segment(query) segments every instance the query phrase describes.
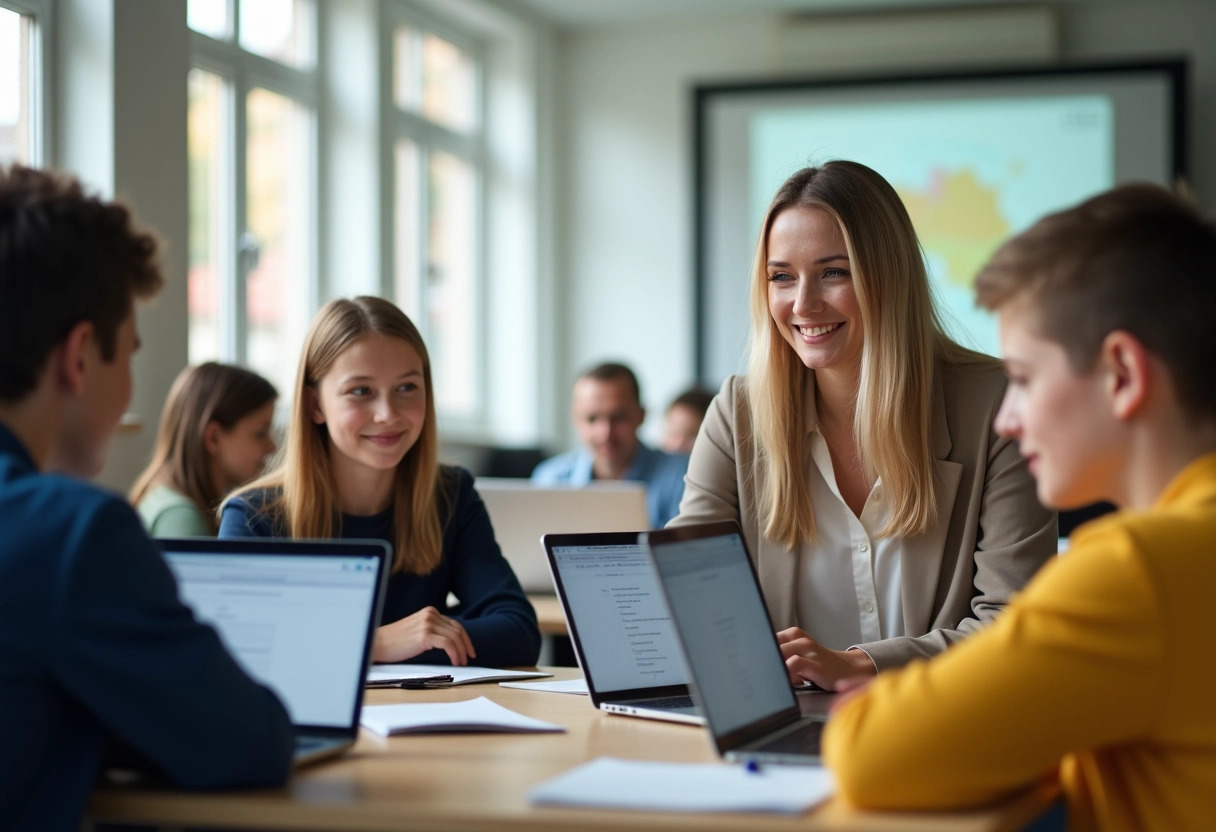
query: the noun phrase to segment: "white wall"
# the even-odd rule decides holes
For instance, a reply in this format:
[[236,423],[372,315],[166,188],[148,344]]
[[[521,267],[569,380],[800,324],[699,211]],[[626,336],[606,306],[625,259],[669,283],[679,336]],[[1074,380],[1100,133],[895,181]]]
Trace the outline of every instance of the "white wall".
[[[564,356],[551,382],[564,392],[578,368],[608,357],[623,357],[640,373],[650,414],[643,434],[656,438],[666,402],[691,379],[693,371],[692,180],[691,89],[695,83],[777,74],[773,33],[783,18],[773,16],[593,28],[566,34],[558,47],[558,136],[563,145],[557,193],[559,225],[558,273],[562,282],[557,300]],[[1060,12],[1063,58],[1081,60],[1187,55],[1192,59],[1191,154],[1194,185],[1209,211],[1216,209],[1216,109],[1216,3],[1163,0],[1150,3],[1113,1],[1049,4]]]

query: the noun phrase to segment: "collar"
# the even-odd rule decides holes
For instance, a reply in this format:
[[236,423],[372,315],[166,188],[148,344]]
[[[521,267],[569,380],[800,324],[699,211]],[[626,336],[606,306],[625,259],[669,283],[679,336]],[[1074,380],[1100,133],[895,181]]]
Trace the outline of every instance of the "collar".
[[31,471],[36,471],[37,467],[33,458],[24,444],[4,423],[0,421],[0,454],[11,455]]

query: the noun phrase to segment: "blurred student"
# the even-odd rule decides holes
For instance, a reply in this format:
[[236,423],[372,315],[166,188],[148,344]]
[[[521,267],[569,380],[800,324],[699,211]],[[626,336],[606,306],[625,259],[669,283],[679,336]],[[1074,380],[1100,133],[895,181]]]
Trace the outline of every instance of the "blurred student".
[[871,674],[940,652],[989,624],[1057,548],[1057,517],[1038,504],[1030,474],[1013,441],[995,434],[991,421],[1007,383],[997,360],[962,348],[942,330],[932,299],[920,246],[906,210],[894,188],[874,170],[850,161],[834,161],[794,173],[778,190],[764,218],[751,277],[752,330],[749,374],[729,378],[712,404],[690,458],[685,495],[676,524],[733,519],[743,528],[791,676],[832,689],[841,678]]
[[210,362],[184,369],[173,384],[164,407],[151,463],[137,480],[130,496],[150,534],[158,537],[213,536],[218,532],[217,512],[223,495],[261,474],[267,458],[276,448],[271,431],[277,392],[271,383],[256,373],[239,366]]
[[[495,540],[489,517],[467,471],[438,463],[438,438],[431,363],[419,331],[395,305],[377,297],[333,300],[319,311],[307,334],[297,377],[284,455],[278,468],[240,490],[223,505],[219,537],[370,538],[385,540],[394,546],[394,560],[373,655],[374,661],[497,665],[534,665],[539,655],[540,636],[534,611]],[[460,607],[449,615],[446,606],[449,593],[457,598]]]
[[85,194],[76,181],[20,166],[0,169],[0,530],[0,829],[78,830],[104,755],[115,750],[145,761],[180,786],[200,789],[281,784],[287,777],[295,740],[287,714],[273,693],[251,680],[226,651],[213,629],[198,622],[178,598],[175,579],[129,503],[83,480],[98,473],[132,391],[131,357],[139,345],[133,300],[152,297],[162,285],[154,238],[134,227],[126,208]]
[[703,420],[713,398],[713,393],[695,387],[681,392],[666,409],[661,449],[667,453],[689,455],[691,451]]
[[1068,553],[1045,568],[990,628],[936,659],[882,677],[838,708],[826,732],[825,751],[845,797],[863,807],[887,809],[949,809],[979,806],[1046,778],[1058,778],[1067,800],[1069,828],[1081,830],[1210,830],[1216,827],[1216,643],[1211,636],[1210,610],[1216,590],[1216,439],[1216,333],[1211,320],[1216,307],[1216,223],[1203,219],[1189,203],[1156,186],[1129,184],[1043,219],[1001,247],[976,279],[979,304],[998,313],[1002,354],[1011,383],[995,422],[1030,462],[1041,501],[1064,510],[1107,499],[1121,510],[1074,530]]
[[650,448],[640,441],[636,433],[645,419],[637,377],[628,366],[618,363],[603,363],[586,370],[576,379],[572,392],[571,419],[584,447],[552,457],[538,464],[530,480],[540,486],[566,485],[583,486],[595,480],[623,480],[641,482],[646,485],[649,520],[652,527],[659,528],[678,513],[688,462],[687,457]]

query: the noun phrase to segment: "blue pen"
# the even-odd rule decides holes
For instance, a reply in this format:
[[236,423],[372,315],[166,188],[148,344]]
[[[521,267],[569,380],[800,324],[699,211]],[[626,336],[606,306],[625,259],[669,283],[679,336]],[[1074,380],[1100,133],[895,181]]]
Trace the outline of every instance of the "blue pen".
[[750,774],[757,774],[761,773],[761,768],[759,763],[755,759],[750,759],[745,762],[744,768],[746,772]]

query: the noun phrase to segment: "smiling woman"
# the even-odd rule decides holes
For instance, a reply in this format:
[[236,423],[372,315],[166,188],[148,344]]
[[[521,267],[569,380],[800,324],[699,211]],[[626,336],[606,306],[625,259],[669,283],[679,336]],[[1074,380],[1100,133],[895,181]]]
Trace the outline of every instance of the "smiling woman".
[[[280,467],[236,494],[223,507],[220,537],[377,538],[394,545],[395,557],[373,655],[376,661],[450,662],[455,665],[532,665],[537,659],[541,640],[534,612],[495,540],[490,520],[466,470],[439,464],[432,368],[428,351],[417,328],[394,304],[380,298],[362,297],[329,302],[317,315],[308,332],[298,372],[283,458]],[[450,593],[460,602],[454,611],[445,606]]]
[[728,379],[710,409],[691,454],[681,512],[672,525],[734,518],[744,529],[791,674],[831,689],[843,678],[867,674],[939,652],[992,620],[1056,548],[1056,517],[1036,503],[1033,482],[1015,444],[997,435],[992,424],[1005,384],[998,362],[958,346],[945,335],[932,300],[921,251],[907,213],[894,189],[875,170],[841,160],[797,172],[779,189],[764,219],[751,280],[752,337],[749,375]]

